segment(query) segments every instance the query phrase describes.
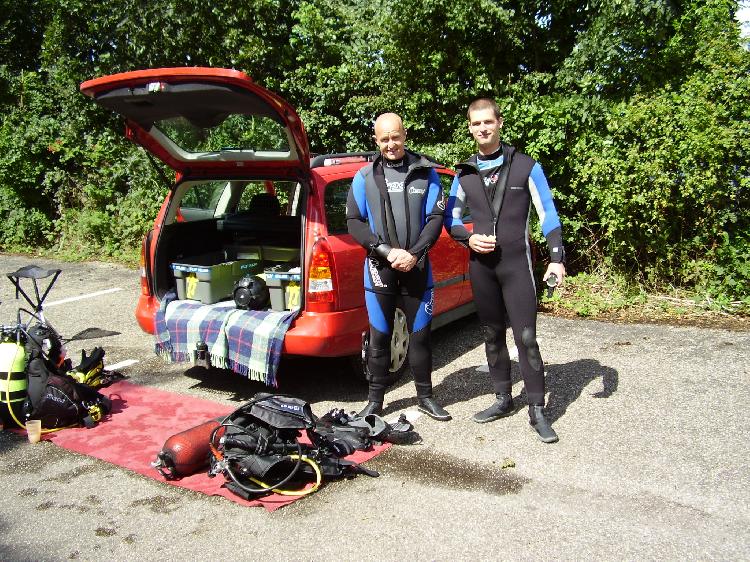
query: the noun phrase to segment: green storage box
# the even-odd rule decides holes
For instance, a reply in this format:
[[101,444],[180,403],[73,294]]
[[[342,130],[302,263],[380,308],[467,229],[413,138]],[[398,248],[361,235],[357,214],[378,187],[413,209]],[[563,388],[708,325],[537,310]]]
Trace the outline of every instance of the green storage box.
[[231,254],[224,252],[215,252],[192,257],[179,262],[171,263],[176,283],[178,299],[185,299],[196,300],[206,304],[212,304],[232,297],[235,282],[246,274],[256,274],[262,271],[261,262],[256,259],[238,259]]
[[277,246],[255,245],[236,245],[228,248],[228,252],[234,255],[238,258],[259,260],[263,262],[267,265],[270,262],[276,263],[281,262],[299,262],[300,256],[300,252],[299,248],[294,248]]
[[276,266],[265,268],[263,273],[269,290],[272,310],[277,311],[293,310],[299,308],[300,302],[300,287],[301,275],[299,266],[295,264],[278,264]]

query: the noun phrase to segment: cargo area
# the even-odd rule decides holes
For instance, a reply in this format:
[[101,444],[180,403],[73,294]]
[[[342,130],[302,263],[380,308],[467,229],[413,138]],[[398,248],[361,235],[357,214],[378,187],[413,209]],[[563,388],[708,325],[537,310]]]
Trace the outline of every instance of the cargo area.
[[[162,298],[169,290],[176,290],[177,299],[209,304],[232,299],[235,284],[245,276],[258,276],[266,283],[271,297],[270,311],[296,310],[303,304],[301,287],[303,266],[301,258],[303,217],[297,214],[301,197],[301,186],[292,182],[244,181],[224,181],[198,182],[183,187],[179,205],[172,209],[161,230],[157,253],[153,262],[156,266],[152,274],[155,293]],[[267,193],[272,187],[275,193]]]

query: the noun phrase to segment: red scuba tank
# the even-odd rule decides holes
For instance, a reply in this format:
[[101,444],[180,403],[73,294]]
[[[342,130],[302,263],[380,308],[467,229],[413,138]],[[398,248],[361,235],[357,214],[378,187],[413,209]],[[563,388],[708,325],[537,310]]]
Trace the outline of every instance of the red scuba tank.
[[224,417],[210,420],[194,427],[171,436],[167,439],[152,466],[156,468],[166,479],[170,480],[193,474],[209,466],[210,440],[212,432],[222,424],[219,423]]

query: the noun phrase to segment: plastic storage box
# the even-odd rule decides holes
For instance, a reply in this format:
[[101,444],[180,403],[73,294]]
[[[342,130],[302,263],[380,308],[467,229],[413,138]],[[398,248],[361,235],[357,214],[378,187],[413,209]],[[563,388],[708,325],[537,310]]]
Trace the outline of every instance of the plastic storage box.
[[223,252],[214,252],[188,258],[183,261],[172,263],[172,267],[176,282],[178,298],[196,300],[206,304],[212,304],[232,297],[234,283],[244,275],[257,273],[261,271],[261,263],[256,259],[237,259],[234,255]]
[[293,310],[299,308],[300,302],[300,282],[301,278],[300,269],[296,264],[280,264],[275,266],[264,269],[264,275],[270,294],[272,310],[277,311]]

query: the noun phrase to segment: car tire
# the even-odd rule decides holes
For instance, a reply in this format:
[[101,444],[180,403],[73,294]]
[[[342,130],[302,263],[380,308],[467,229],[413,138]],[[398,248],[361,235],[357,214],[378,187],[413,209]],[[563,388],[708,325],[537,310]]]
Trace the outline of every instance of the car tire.
[[[387,386],[391,386],[401,379],[408,370],[409,366],[408,359],[408,351],[410,335],[408,329],[405,312],[399,307],[397,307],[394,316],[394,326],[391,341],[391,366],[386,381]],[[350,361],[353,369],[358,379],[367,380],[364,354],[365,342],[365,338],[363,338],[363,346],[360,355],[351,356]]]

